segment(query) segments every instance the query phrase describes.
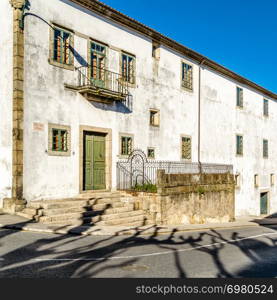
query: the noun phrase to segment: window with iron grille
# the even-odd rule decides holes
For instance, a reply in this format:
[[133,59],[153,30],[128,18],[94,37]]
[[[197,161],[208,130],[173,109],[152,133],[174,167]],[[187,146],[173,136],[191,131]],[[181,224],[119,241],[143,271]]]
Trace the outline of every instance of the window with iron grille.
[[121,136],[121,153],[119,154],[126,156],[130,155],[133,150],[133,138],[129,136]]
[[67,130],[55,129],[54,127],[52,130],[52,151],[67,152],[68,150],[68,134]]
[[237,99],[236,103],[237,107],[238,107],[242,108],[243,106],[243,89],[239,87],[237,87]]
[[187,89],[192,90],[193,90],[193,69],[192,65],[190,65],[186,63],[182,62],[182,86]]
[[55,62],[66,65],[72,65],[73,63],[73,57],[72,52],[70,48],[73,48],[73,37],[72,33],[56,27],[53,34],[54,35],[53,42],[53,51],[52,56],[53,54],[52,60]]
[[123,53],[122,56],[122,64],[121,68],[122,75],[122,79],[126,82],[133,84],[135,83],[135,57],[128,54]]
[[264,139],[263,142],[263,156],[264,158],[268,158],[268,140]]
[[236,154],[239,155],[243,155],[243,136],[241,135],[237,135],[236,138]]
[[185,159],[190,160],[191,158],[191,138],[189,137],[182,137],[181,151],[181,155],[182,159]]
[[155,157],[155,148],[148,148],[147,151],[147,157],[150,159],[154,159]]
[[264,99],[263,106],[263,112],[264,116],[268,116],[269,114],[269,101],[266,99]]
[[96,82],[94,83],[103,84],[105,79],[105,74],[106,54],[106,48],[105,46],[95,42],[91,42],[91,49],[90,47],[91,53],[91,58],[90,56],[91,61],[90,74],[91,78]]

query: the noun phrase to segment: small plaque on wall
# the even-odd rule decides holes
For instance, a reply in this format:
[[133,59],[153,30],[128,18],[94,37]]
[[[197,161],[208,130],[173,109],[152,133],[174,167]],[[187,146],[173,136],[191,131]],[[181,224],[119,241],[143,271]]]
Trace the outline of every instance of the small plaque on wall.
[[44,124],[42,123],[33,123],[33,130],[36,131],[44,131]]

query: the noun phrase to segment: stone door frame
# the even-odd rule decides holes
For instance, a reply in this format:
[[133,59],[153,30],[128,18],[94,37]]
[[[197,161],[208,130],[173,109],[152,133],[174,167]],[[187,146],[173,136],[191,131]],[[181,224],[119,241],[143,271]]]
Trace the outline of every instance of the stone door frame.
[[[111,191],[112,175],[112,129],[108,128],[104,128],[82,125],[81,124],[79,131],[79,190],[80,194],[82,193],[86,193],[106,191]],[[83,180],[84,178],[84,132],[98,133],[106,135],[105,136],[105,146],[106,150],[105,157],[106,165],[105,169],[106,181],[106,189],[104,190],[84,190]]]

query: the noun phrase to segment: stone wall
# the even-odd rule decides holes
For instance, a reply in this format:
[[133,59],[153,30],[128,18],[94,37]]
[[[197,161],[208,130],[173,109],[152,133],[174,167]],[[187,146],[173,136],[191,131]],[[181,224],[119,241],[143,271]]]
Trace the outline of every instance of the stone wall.
[[148,218],[154,221],[155,224],[171,225],[190,224],[200,224],[216,222],[229,222],[234,220],[235,186],[233,174],[166,174],[162,169],[158,173],[158,194],[140,194],[137,199],[137,208],[144,210]]

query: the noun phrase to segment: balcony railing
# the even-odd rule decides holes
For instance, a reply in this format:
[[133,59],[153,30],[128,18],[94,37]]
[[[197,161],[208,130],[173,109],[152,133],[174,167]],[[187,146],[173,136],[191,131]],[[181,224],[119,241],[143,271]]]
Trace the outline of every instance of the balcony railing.
[[114,100],[125,100],[129,93],[128,88],[128,83],[123,79],[122,75],[119,74],[106,69],[90,66],[87,67],[84,66],[77,68],[78,74],[78,87],[81,93],[88,95],[94,95],[101,98],[106,98]]

